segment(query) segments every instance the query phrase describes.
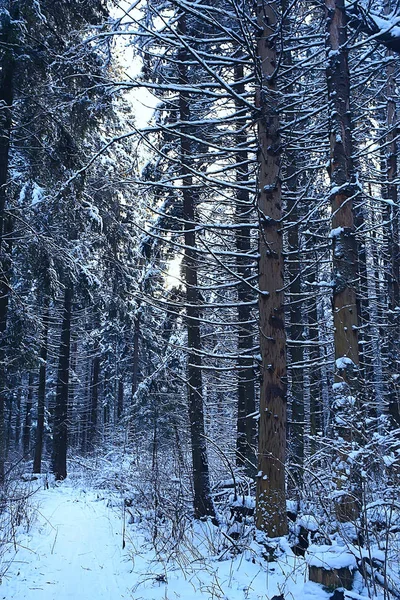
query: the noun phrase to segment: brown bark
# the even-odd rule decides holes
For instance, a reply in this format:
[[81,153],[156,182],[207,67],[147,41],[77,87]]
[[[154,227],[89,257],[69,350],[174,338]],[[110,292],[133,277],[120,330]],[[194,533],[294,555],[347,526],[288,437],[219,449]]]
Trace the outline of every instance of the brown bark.
[[270,538],[287,534],[285,482],[286,421],[286,346],[284,322],[283,271],[283,242],[281,229],[282,207],[280,172],[281,143],[279,133],[278,98],[275,72],[278,60],[276,35],[278,2],[257,1],[257,21],[260,33],[257,50],[260,61],[260,80],[257,101],[259,111],[258,126],[259,197],[258,204],[260,219],[259,260],[259,320],[261,359],[261,377],[257,493],[256,526],[267,533]]
[[[347,41],[344,0],[326,0],[327,24],[327,46],[328,56],[327,79],[328,95],[331,111],[330,134],[330,175],[333,188],[332,193],[333,265],[335,286],[333,300],[335,336],[335,358],[349,357],[357,370],[359,363],[358,336],[358,318],[356,289],[358,276],[357,249],[354,229],[353,206],[353,198],[355,191],[352,157],[352,147],[350,105],[350,80],[346,47]],[[339,369],[338,377],[347,380],[346,369]]]
[[[332,186],[331,198],[332,218],[333,261],[334,288],[333,292],[334,338],[336,369],[335,377],[337,385],[335,410],[340,419],[337,429],[338,436],[343,439],[342,448],[337,459],[337,486],[339,490],[343,488],[343,481],[347,480],[346,471],[347,453],[350,449],[354,433],[352,398],[357,396],[358,388],[359,355],[358,332],[359,321],[357,292],[358,278],[358,254],[354,227],[353,200],[357,192],[352,161],[352,145],[350,99],[350,81],[347,52],[347,36],[344,0],[325,0],[327,32],[326,39],[326,46],[328,58],[327,75],[327,82],[330,116],[330,175]],[[356,476],[354,471],[350,478],[353,494],[344,491],[336,507],[336,518],[342,522],[352,520],[358,516],[359,506],[356,496]]]

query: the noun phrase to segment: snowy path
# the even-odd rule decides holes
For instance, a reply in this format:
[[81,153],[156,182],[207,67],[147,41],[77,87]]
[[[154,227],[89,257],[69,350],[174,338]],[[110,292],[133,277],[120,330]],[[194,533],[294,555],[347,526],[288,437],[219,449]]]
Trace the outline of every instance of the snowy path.
[[[269,600],[283,593],[286,600],[327,600],[331,597],[316,584],[307,580],[304,560],[293,556],[282,557],[278,562],[266,564],[251,542],[247,552],[220,561],[221,545],[225,540],[219,530],[209,523],[196,523],[189,527],[176,562],[167,562],[162,555],[156,554],[148,538],[139,527],[132,525],[127,528],[127,548],[122,550],[122,508],[110,508],[106,499],[94,491],[79,489],[66,482],[60,486],[38,491],[33,498],[37,506],[36,516],[28,533],[23,533],[21,526],[17,536],[19,545],[17,553],[9,552],[1,559],[1,573],[8,567],[0,585],[0,600]],[[368,597],[349,592],[345,598],[366,600]],[[221,553],[227,555],[228,545]]]
[[37,521],[29,534],[25,535],[15,558],[6,574],[0,587],[0,599],[11,600],[90,600],[119,600],[133,597],[128,585],[133,583],[128,575],[132,566],[122,548],[122,522],[113,509],[109,508],[104,500],[96,498],[96,493],[73,489],[65,484],[57,488],[39,492],[35,498],[38,503]]

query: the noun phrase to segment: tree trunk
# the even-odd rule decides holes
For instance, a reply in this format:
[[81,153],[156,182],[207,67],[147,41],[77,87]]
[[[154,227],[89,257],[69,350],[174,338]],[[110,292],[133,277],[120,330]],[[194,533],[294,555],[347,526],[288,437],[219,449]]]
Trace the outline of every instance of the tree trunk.
[[56,480],[62,480],[66,478],[67,474],[67,467],[66,463],[67,455],[68,433],[68,395],[69,391],[70,357],[71,323],[72,313],[72,285],[69,281],[65,287],[60,349],[56,391],[56,396],[53,431],[53,470]]
[[[92,370],[90,404],[90,420],[88,434],[88,441],[89,450],[93,451],[95,448],[96,442],[98,435],[98,409],[99,387],[100,365],[100,355],[95,355],[92,366]],[[99,346],[96,344],[95,353],[99,353]]]
[[[188,353],[187,361],[188,397],[192,452],[194,496],[194,514],[197,519],[209,516],[216,516],[211,496],[207,451],[205,436],[203,399],[202,364],[201,357],[199,353],[202,347],[200,329],[200,320],[198,278],[195,246],[196,242],[195,227],[195,195],[193,189],[193,179],[190,173],[189,165],[193,160],[187,124],[181,126],[181,160],[184,230],[184,238],[185,248],[183,262],[183,270],[186,289],[186,314]],[[179,112],[180,120],[186,123],[190,121],[190,94],[183,91],[179,93]],[[179,69],[179,84],[183,87],[189,84],[187,72],[187,53],[184,48],[179,51],[178,59]],[[179,29],[182,36],[186,36],[186,16],[181,16],[179,20]]]
[[[15,427],[15,448],[18,450],[20,444],[21,434],[21,392],[20,390],[16,393],[18,393],[16,405]],[[22,390],[22,385],[21,388]]]
[[82,454],[85,454],[88,450],[88,433],[90,413],[90,405],[91,391],[90,393],[91,376],[90,369],[87,367],[85,375],[84,394],[83,405],[84,409],[81,416],[81,435],[80,446]]
[[[387,210],[387,245],[388,261],[387,268],[389,333],[388,338],[388,360],[390,372],[397,375],[400,369],[400,339],[399,335],[400,319],[399,315],[400,301],[400,242],[399,229],[400,225],[398,199],[398,186],[396,182],[398,175],[397,163],[398,159],[398,124],[396,88],[396,81],[394,75],[394,65],[389,63],[386,70],[387,76],[386,92],[387,102],[387,126],[386,153],[387,197],[391,202]],[[391,387],[389,395],[389,411],[396,425],[400,427],[400,409],[399,398],[392,380],[390,383]],[[392,54],[389,50],[388,55]]]
[[46,379],[48,346],[49,318],[49,298],[46,296],[43,320],[43,335],[41,343],[38,389],[37,412],[37,424],[33,468],[33,473],[41,473],[41,465],[43,450],[44,424],[45,420]]
[[134,319],[133,346],[132,373],[131,402],[131,409],[129,417],[128,430],[127,434],[128,440],[133,441],[135,433],[135,412],[134,399],[139,383],[139,363],[140,357],[139,350],[139,346],[141,335],[141,324],[140,311],[138,311]]
[[5,397],[6,373],[6,363],[4,333],[6,329],[9,293],[9,254],[4,245],[5,213],[7,189],[9,158],[9,150],[12,120],[13,84],[14,62],[12,45],[10,41],[12,36],[12,21],[10,17],[11,9],[10,2],[6,0],[1,0],[0,7],[2,9],[0,37],[0,486],[4,481],[4,466],[6,454]]
[[33,377],[33,373],[30,371],[28,375],[28,380],[27,399],[25,409],[25,417],[24,421],[22,438],[23,454],[24,459],[28,459],[31,452],[31,431],[32,419],[33,397],[33,385],[34,381]]
[[[334,282],[333,297],[335,358],[336,362],[335,409],[338,436],[343,439],[343,447],[337,459],[337,485],[341,490],[343,481],[347,480],[346,471],[350,466],[347,462],[347,454],[350,449],[353,436],[353,425],[354,399],[358,394],[359,361],[358,328],[359,324],[357,295],[358,273],[358,254],[354,227],[353,200],[358,192],[352,161],[352,143],[350,105],[350,80],[347,53],[347,36],[344,0],[325,0],[327,30],[326,45],[328,57],[327,80],[330,120],[330,164],[329,168],[332,186],[331,192],[333,257],[333,278]],[[340,522],[353,521],[359,515],[359,505],[353,488],[353,493],[349,494],[344,491],[336,506],[336,517]],[[355,473],[351,478],[354,484]]]
[[[239,255],[237,259],[237,272],[240,278],[237,289],[238,297],[238,320],[239,324],[238,335],[238,405],[236,459],[237,465],[243,467],[245,473],[250,477],[254,477],[255,473],[254,463],[255,459],[255,439],[256,429],[254,416],[255,410],[255,393],[253,359],[248,356],[253,354],[254,341],[252,321],[252,308],[250,303],[253,299],[254,293],[250,286],[246,283],[252,276],[251,260],[251,245],[250,228],[245,226],[250,223],[254,208],[247,189],[249,177],[248,166],[248,154],[246,150],[247,138],[243,122],[239,120],[238,125],[239,130],[236,141],[237,150],[236,159],[238,166],[236,172],[236,182],[243,187],[237,191],[236,208],[236,217],[238,224],[244,224],[244,226],[235,230],[236,248]],[[234,76],[236,84],[235,90],[238,95],[244,95],[245,87],[243,82],[244,76],[243,64],[235,64],[234,71]],[[237,111],[241,108],[237,99],[236,103]]]
[[277,94],[276,71],[278,58],[276,44],[278,3],[257,0],[257,19],[259,34],[257,51],[260,58],[260,78],[257,100],[259,112],[258,127],[259,196],[258,201],[260,220],[259,259],[259,318],[261,361],[261,375],[258,466],[256,508],[256,526],[271,538],[287,534],[285,478],[286,428],[286,345],[284,319],[283,240],[281,228],[282,206],[280,172],[281,143],[279,133],[278,98]]
[[132,396],[133,398],[138,388],[139,372],[139,351],[140,329],[140,313],[138,313],[135,318],[134,321],[133,349],[132,372]]
[[123,379],[121,376],[118,380],[118,389],[117,394],[118,398],[117,405],[117,419],[120,419],[123,413],[124,405],[124,386]]

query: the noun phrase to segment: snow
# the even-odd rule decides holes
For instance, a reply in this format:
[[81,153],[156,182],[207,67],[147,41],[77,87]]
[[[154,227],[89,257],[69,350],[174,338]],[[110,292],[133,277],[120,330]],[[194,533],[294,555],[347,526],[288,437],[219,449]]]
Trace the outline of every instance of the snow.
[[306,561],[309,566],[321,567],[329,570],[345,568],[349,568],[350,570],[354,570],[357,568],[357,564],[355,556],[349,552],[346,546],[334,545],[316,545],[314,544],[309,546],[307,553]]
[[229,499],[230,501],[230,505],[234,507],[243,507],[251,509],[255,509],[255,498],[245,495],[246,496],[240,495],[234,502],[234,497],[232,494]]
[[344,231],[344,228],[342,227],[338,227],[333,229],[332,229],[329,234],[329,238],[331,239],[339,237]]
[[394,38],[400,38],[400,29],[399,25],[400,23],[400,19],[397,15],[389,19],[383,18],[369,11],[369,16],[375,23],[380,30],[380,34],[388,33]]
[[[138,521],[128,517],[135,512],[135,503],[124,509],[124,498],[115,491],[89,489],[84,480],[68,480],[44,490],[40,480],[33,483],[37,490],[33,498],[37,506],[36,518],[28,531],[19,526],[16,538],[16,551],[9,551],[2,557],[1,572],[6,571],[0,588],[0,597],[4,600],[172,600],[183,598],[190,600],[264,600],[281,595],[298,600],[326,600],[331,596],[320,586],[307,580],[307,565],[356,568],[355,556],[343,545],[310,546],[306,559],[294,556],[285,537],[274,540],[280,558],[268,564],[263,555],[264,547],[255,541],[251,532],[244,543],[235,537],[246,535],[246,525],[233,522],[225,528],[212,526],[211,522],[191,522],[186,529],[178,552],[168,550],[159,522],[159,540],[154,547],[153,538],[155,512],[151,510]],[[306,514],[298,521],[312,531],[319,526],[313,515]],[[245,495],[237,502],[245,506],[254,507],[254,499]],[[354,598],[366,600],[366,596],[359,595],[353,591]],[[239,543],[243,551],[237,552]]]
[[319,527],[318,521],[316,519],[313,515],[304,515],[297,521],[299,526],[300,526],[311,532],[315,532],[318,531]]
[[337,393],[347,391],[348,387],[346,383],[344,382],[336,382],[332,384],[332,390]]
[[348,357],[344,356],[337,359],[336,360],[336,368],[340,370],[343,370],[349,367],[355,367],[355,366],[354,362]]
[[20,541],[18,551],[15,558],[3,579],[3,583],[0,589],[0,597],[9,600],[54,600],[91,599],[102,600],[131,598],[129,587],[130,582],[128,577],[130,569],[129,558],[122,550],[122,532],[121,521],[112,509],[94,492],[86,492],[63,485],[36,494],[35,500],[38,504],[37,521],[32,531],[26,534]]
[[34,206],[43,201],[44,197],[44,194],[45,190],[37,184],[35,182],[32,187],[32,195],[31,206]]

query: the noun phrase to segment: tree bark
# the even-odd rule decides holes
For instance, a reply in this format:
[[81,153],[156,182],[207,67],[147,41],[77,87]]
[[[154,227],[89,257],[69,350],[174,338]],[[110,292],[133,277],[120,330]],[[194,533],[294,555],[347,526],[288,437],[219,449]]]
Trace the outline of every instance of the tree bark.
[[43,450],[44,427],[45,419],[46,380],[48,345],[49,319],[49,298],[46,296],[43,320],[43,335],[41,343],[40,354],[39,378],[38,383],[37,414],[37,422],[35,446],[34,452],[33,473],[41,473],[41,465]]
[[124,387],[123,378],[120,376],[118,380],[117,387],[117,419],[120,419],[123,413],[124,405]]
[[90,392],[90,418],[87,443],[89,447],[89,451],[93,451],[95,447],[98,434],[98,410],[99,388],[100,366],[100,356],[96,354],[100,351],[97,344],[95,350],[96,355],[93,360],[92,367],[92,372]]
[[17,401],[16,406],[15,427],[15,448],[18,449],[20,444],[21,432],[21,391],[18,391]]
[[9,159],[9,153],[12,119],[14,60],[12,46],[12,30],[11,3],[6,0],[1,0],[0,6],[2,10],[0,35],[0,172],[0,486],[4,481],[4,466],[6,455],[5,392],[6,380],[6,362],[4,334],[6,330],[9,294],[9,251],[4,243],[5,225],[5,211],[6,205]]
[[[400,304],[400,234],[399,230],[400,224],[398,200],[398,186],[396,182],[398,175],[398,168],[397,164],[398,158],[398,122],[396,90],[396,82],[393,63],[389,63],[386,69],[387,79],[386,87],[387,107],[387,123],[386,156],[387,198],[391,202],[387,210],[387,252],[388,318],[389,323],[388,338],[388,360],[390,372],[396,374],[400,366],[400,336],[399,332],[400,322],[399,312]],[[396,426],[400,426],[400,408],[399,397],[392,379],[390,383],[391,387],[389,395],[389,412],[393,419]]]
[[140,329],[140,313],[138,313],[135,318],[134,321],[133,346],[132,374],[132,399],[136,392],[138,387],[139,375],[139,351]]
[[284,319],[283,242],[281,223],[283,213],[280,176],[281,160],[281,142],[279,134],[279,123],[276,72],[278,63],[277,42],[277,16],[280,6],[276,1],[257,0],[257,21],[259,32],[257,51],[260,58],[259,88],[257,95],[257,103],[259,111],[258,126],[259,197],[258,204],[260,219],[259,260],[259,318],[261,361],[261,379],[256,513],[256,527],[271,537],[283,536],[287,533],[285,477],[286,431],[286,345]]
[[33,397],[33,383],[34,385],[33,373],[29,370],[28,376],[28,380],[27,399],[25,409],[25,417],[24,421],[22,437],[22,441],[23,453],[24,459],[28,459],[31,452],[31,431],[32,419]]
[[56,398],[53,431],[53,470],[56,480],[62,480],[66,478],[67,474],[67,456],[68,434],[68,397],[69,391],[70,357],[71,324],[72,312],[72,285],[69,281],[65,287],[61,336],[56,392]]
[[[184,229],[184,238],[185,248],[183,262],[183,270],[186,289],[186,316],[188,349],[187,366],[187,384],[192,453],[194,498],[194,516],[198,519],[208,516],[216,517],[211,495],[208,462],[205,434],[203,401],[202,362],[200,352],[202,345],[201,341],[198,278],[195,247],[196,243],[195,226],[195,194],[193,190],[193,179],[190,172],[189,166],[193,159],[187,125],[181,125],[181,144],[180,149],[181,161]],[[189,85],[187,70],[187,49],[181,48],[178,55],[179,83],[182,87]],[[190,94],[183,91],[179,93],[179,112],[180,120],[187,124],[190,120]],[[186,16],[181,16],[179,20],[179,28],[181,36],[186,36]]]
[[[354,433],[353,426],[354,399],[358,395],[359,359],[358,328],[359,324],[357,291],[358,279],[358,252],[355,235],[353,208],[353,201],[358,193],[352,161],[352,145],[350,99],[350,79],[347,52],[347,33],[344,0],[325,0],[326,18],[326,48],[328,57],[327,74],[327,82],[330,118],[330,162],[329,169],[332,187],[331,193],[333,257],[333,274],[334,286],[333,293],[334,339],[336,367],[335,406],[337,435],[344,440],[337,461],[337,488],[342,489],[342,482],[348,480],[346,472],[350,466],[347,462],[347,453],[350,449]],[[359,515],[359,504],[356,497],[356,489],[350,495],[344,491],[336,507],[336,517],[340,522],[353,521]],[[351,478],[356,487],[354,471]]]
[[[238,166],[236,172],[236,182],[243,187],[237,191],[236,206],[236,217],[238,224],[245,224],[243,226],[235,230],[236,248],[239,255],[237,259],[237,272],[240,278],[237,289],[238,297],[238,320],[239,324],[238,335],[238,402],[236,462],[248,476],[254,477],[255,473],[254,463],[255,459],[255,441],[256,429],[254,416],[255,410],[255,389],[253,359],[248,357],[253,353],[254,339],[251,322],[252,318],[252,309],[250,304],[253,299],[254,293],[250,286],[246,283],[252,275],[251,260],[250,256],[251,250],[250,230],[245,225],[251,222],[253,208],[249,192],[246,188],[249,178],[248,168],[247,137],[243,120],[238,122],[239,132],[236,139],[237,152],[236,159]],[[234,69],[235,89],[238,95],[244,95],[245,91],[243,65],[236,63]],[[236,100],[236,107],[239,112],[241,108],[238,100]]]

